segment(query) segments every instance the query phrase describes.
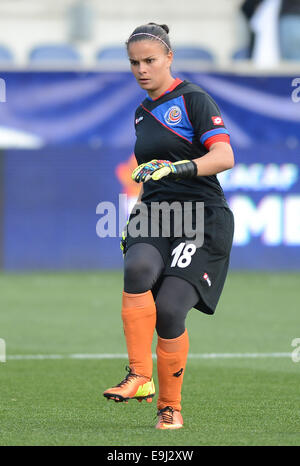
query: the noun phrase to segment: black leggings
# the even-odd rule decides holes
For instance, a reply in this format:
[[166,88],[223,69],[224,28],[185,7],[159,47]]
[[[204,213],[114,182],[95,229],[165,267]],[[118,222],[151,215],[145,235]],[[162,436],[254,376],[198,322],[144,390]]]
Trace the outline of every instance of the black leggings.
[[[156,328],[158,335],[162,338],[169,339],[176,338],[184,332],[185,328],[185,320],[189,310],[199,301],[199,297],[195,287],[183,279],[173,276],[167,276],[163,279],[157,294],[156,299],[157,319]],[[124,291],[133,294],[142,293],[152,289],[164,270],[164,263],[162,257],[157,248],[147,243],[136,243],[129,248],[125,256],[124,263]]]

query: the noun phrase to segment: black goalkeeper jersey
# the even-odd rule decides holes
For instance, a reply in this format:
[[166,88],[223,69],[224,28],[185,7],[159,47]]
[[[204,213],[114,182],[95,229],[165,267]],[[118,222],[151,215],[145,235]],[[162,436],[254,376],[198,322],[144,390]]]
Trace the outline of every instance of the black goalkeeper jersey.
[[[152,101],[148,96],[137,109],[135,115],[135,125],[136,135],[135,154],[138,164],[157,159],[168,160],[172,162],[196,159],[206,154],[211,144],[220,141],[229,142],[229,134],[224,125],[219,108],[213,99],[200,87],[187,81],[181,81],[177,79],[171,88],[158,98]],[[158,181],[151,180],[143,184],[144,192],[141,200],[146,203],[154,201],[158,202],[163,201],[202,201],[211,206],[227,206],[223,191],[216,176],[200,176],[190,179],[182,180],[162,179]]]

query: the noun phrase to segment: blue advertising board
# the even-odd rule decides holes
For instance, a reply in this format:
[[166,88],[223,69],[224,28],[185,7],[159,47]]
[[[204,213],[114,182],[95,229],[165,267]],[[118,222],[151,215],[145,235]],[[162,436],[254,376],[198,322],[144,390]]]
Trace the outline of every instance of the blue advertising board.
[[[116,268],[122,265],[118,234],[123,225],[118,224],[115,237],[99,237],[97,226],[102,212],[98,205],[107,202],[115,206],[119,220],[120,194],[127,195],[129,203],[133,203],[139,190],[130,179],[130,172],[134,165],[133,149],[135,137],[133,123],[135,109],[146,96],[129,73],[79,72],[12,72],[0,74],[6,85],[6,101],[0,104],[0,146],[4,152],[2,156],[3,198],[3,265],[6,270]],[[231,263],[231,268],[248,269],[300,269],[300,188],[299,171],[300,149],[300,84],[294,76],[276,77],[248,76],[214,73],[180,73],[178,77],[198,83],[215,99],[221,110],[225,124],[230,133],[236,164],[233,169],[218,175],[235,217],[235,232]]]

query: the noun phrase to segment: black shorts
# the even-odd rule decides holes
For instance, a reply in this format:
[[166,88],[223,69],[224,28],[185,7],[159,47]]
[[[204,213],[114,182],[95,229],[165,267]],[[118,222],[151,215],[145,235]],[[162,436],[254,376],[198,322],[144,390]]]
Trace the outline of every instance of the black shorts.
[[[199,297],[199,302],[193,307],[207,314],[214,314],[218,302],[226,279],[229,263],[230,253],[232,245],[234,229],[234,220],[233,215],[230,209],[226,207],[204,206],[204,240],[202,246],[196,247],[191,238],[184,235],[180,237],[173,236],[174,233],[173,216],[170,216],[170,235],[167,237],[163,236],[161,230],[159,236],[155,237],[151,236],[151,227],[150,227],[151,215],[150,208],[147,215],[148,221],[148,231],[147,235],[134,237],[130,235],[130,227],[127,235],[125,252],[134,244],[139,243],[146,243],[151,244],[159,250],[165,264],[165,268],[160,278],[152,290],[155,298],[162,281],[165,276],[176,276],[184,279],[193,285],[197,290]],[[129,224],[141,212],[137,212],[130,215]],[[193,223],[195,220],[195,216],[193,216]]]

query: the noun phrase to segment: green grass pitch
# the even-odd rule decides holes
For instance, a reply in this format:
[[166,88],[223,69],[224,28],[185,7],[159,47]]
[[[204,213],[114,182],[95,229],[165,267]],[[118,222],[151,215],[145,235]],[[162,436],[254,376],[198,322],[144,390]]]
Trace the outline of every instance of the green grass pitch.
[[[122,275],[120,271],[76,273],[0,274],[0,337],[6,341],[7,361],[0,364],[0,445],[110,445],[114,446],[145,445],[185,446],[218,445],[300,445],[300,362],[295,362],[288,356],[275,357],[274,353],[289,353],[293,351],[292,340],[300,337],[299,314],[299,291],[300,275],[296,273],[277,274],[230,272],[215,316],[207,316],[193,309],[186,321],[190,337],[190,354],[258,353],[259,357],[238,357],[192,358],[188,360],[183,389],[183,406],[184,428],[177,431],[155,431],[156,404],[140,403],[134,400],[125,405],[107,401],[101,394],[107,387],[119,382],[125,375],[126,359],[71,358],[70,355],[118,354],[126,352],[120,315]],[[17,355],[58,355],[61,359],[12,359]]]

